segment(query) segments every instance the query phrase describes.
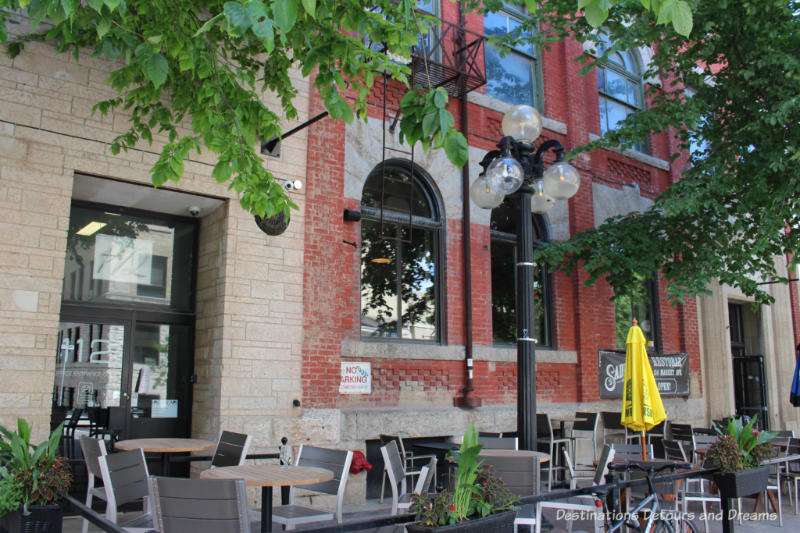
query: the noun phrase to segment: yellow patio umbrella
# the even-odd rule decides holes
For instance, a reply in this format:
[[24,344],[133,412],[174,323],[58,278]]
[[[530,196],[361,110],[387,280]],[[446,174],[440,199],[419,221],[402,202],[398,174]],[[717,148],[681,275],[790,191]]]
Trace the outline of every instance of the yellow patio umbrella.
[[642,458],[647,459],[646,450],[645,433],[666,419],[666,415],[657,385],[650,365],[645,346],[646,341],[643,333],[637,324],[639,322],[634,318],[626,340],[626,352],[621,423],[632,430],[641,432]]

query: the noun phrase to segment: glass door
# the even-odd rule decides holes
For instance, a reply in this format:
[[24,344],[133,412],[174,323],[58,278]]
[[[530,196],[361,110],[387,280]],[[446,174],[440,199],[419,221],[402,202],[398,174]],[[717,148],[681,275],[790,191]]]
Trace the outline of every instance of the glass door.
[[188,436],[190,429],[187,423],[191,414],[192,359],[192,329],[189,325],[171,324],[152,322],[136,322],[133,329],[133,341],[131,363],[131,379],[124,395],[130,397],[130,413],[129,438],[152,436]]

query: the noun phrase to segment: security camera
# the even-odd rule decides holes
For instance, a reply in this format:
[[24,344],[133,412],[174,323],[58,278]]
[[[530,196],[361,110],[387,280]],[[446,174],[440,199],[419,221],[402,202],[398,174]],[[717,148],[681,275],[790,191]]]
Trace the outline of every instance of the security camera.
[[284,184],[284,189],[288,191],[293,190],[298,190],[302,189],[303,185],[302,181],[298,180],[294,180],[292,181],[286,181]]
[[197,206],[191,206],[188,208],[188,212],[189,212],[191,216],[196,217],[200,215],[200,208]]

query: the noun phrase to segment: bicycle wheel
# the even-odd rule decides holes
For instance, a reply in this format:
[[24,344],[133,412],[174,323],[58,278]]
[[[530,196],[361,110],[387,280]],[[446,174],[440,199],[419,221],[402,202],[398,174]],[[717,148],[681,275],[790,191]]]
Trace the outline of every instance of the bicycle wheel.
[[698,529],[692,521],[688,519],[679,520],[673,527],[673,522],[668,521],[664,520],[660,522],[666,525],[661,531],[664,533],[698,533]]

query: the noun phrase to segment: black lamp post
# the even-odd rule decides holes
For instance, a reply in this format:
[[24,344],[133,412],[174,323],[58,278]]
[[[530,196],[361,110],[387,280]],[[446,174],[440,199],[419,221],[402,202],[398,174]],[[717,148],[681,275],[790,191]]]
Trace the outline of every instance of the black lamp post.
[[[542,126],[541,117],[535,108],[523,105],[514,107],[505,116],[502,123],[504,136],[497,145],[499,149],[488,152],[480,163],[484,170],[470,187],[471,198],[479,207],[491,209],[500,205],[506,195],[514,195],[518,201],[516,301],[518,394],[517,405],[517,426],[520,449],[535,450],[537,441],[536,414],[536,381],[534,323],[534,278],[532,213],[543,213],[550,209],[558,199],[568,199],[576,193],[580,183],[579,172],[563,159],[564,147],[556,140],[545,141],[537,149],[532,142],[539,136]],[[543,157],[548,150],[553,150],[557,160],[545,171]]]

